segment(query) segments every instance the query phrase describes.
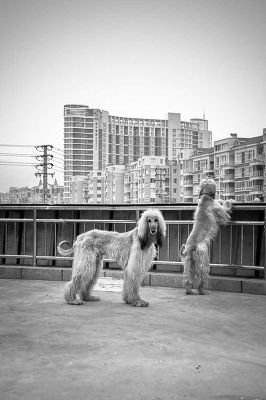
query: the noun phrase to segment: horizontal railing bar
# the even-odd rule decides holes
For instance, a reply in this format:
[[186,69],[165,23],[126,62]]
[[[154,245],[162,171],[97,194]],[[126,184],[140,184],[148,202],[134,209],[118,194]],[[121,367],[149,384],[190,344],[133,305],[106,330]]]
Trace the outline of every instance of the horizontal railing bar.
[[45,256],[39,255],[41,256],[36,256],[36,259],[49,260],[55,260],[62,261],[60,260],[67,261],[72,261],[73,259],[73,257],[68,257],[52,256]]
[[[32,204],[1,204],[1,209],[6,209],[10,211],[15,210],[27,210],[31,209],[40,210],[76,210],[80,211],[91,210],[99,210],[100,207],[103,210],[114,210],[112,211],[121,210],[130,210],[141,211],[147,208],[156,208],[162,210],[193,210],[197,207],[197,203],[177,203],[168,205],[164,203],[161,204],[157,203],[152,205],[150,204],[136,204],[132,205],[118,204],[114,205],[94,204],[87,205],[81,204],[57,205],[59,204],[52,205],[44,204],[40,205]],[[238,210],[252,209],[257,210],[266,210],[266,203],[261,203],[246,202],[244,203],[233,203],[233,209]]]
[[[106,220],[92,219],[36,219],[36,223],[95,223],[118,224],[136,224],[136,221],[132,220],[110,220],[104,219]],[[246,225],[263,226],[265,222],[261,221],[230,221],[227,225]],[[165,220],[166,225],[188,225],[186,224],[192,225],[194,222],[194,220]],[[33,222],[35,219],[25,218],[0,218],[0,222]]]
[[31,259],[34,257],[31,255],[17,255],[13,254],[15,255],[5,254],[0,254],[0,258],[12,258],[27,259]]
[[[108,219],[104,220],[88,219],[47,219],[43,218],[41,219],[36,219],[36,222],[43,223],[95,223],[111,223],[136,224],[136,220],[112,220]],[[35,220],[32,218],[0,218],[0,222],[32,222]]]
[[0,222],[33,222],[33,218],[0,218]]
[[44,223],[48,222],[55,223],[101,223],[112,224],[116,223],[127,224],[136,224],[136,221],[132,220],[110,220],[104,219],[106,220],[90,219],[36,219],[36,222],[39,223]]

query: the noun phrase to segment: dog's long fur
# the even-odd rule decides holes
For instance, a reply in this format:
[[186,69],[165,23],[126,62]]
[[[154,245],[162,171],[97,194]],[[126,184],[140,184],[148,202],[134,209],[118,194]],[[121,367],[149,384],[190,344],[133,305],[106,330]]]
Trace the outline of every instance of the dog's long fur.
[[226,225],[230,220],[230,213],[232,205],[230,201],[225,201],[222,205],[219,201],[215,200],[216,186],[215,181],[211,179],[203,179],[200,185],[199,202],[194,214],[194,221],[193,228],[187,240],[185,245],[183,244],[180,250],[180,256],[184,266],[183,281],[186,294],[193,294],[192,288],[194,282],[200,294],[204,294],[206,293],[205,289],[208,281],[209,273],[209,247],[210,243],[216,236],[221,225]]
[[76,239],[72,248],[65,250],[62,248],[63,242],[59,243],[58,248],[58,252],[64,256],[68,256],[74,253],[72,269],[72,280],[65,285],[65,300],[70,304],[80,305],[85,301],[96,301],[101,300],[97,297],[92,295],[92,291],[97,281],[102,269],[102,258],[110,258],[114,260],[124,269],[123,300],[128,304],[145,307],[149,304],[140,298],[139,289],[146,272],[150,269],[152,261],[156,255],[155,243],[160,247],[166,232],[166,228],[164,219],[160,211],[156,209],[147,209],[142,215],[138,222],[137,227],[130,231],[123,233],[103,231],[104,230],[92,230],[79,235]]

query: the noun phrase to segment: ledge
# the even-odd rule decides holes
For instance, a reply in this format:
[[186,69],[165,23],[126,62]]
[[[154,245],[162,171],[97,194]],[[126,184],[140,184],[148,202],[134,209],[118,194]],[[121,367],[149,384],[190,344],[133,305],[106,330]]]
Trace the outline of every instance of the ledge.
[[[14,266],[0,265],[0,279],[20,279],[37,280],[60,281],[67,281],[71,279],[71,268],[46,267]],[[211,276],[210,275],[207,289],[209,290],[242,293],[247,293],[261,295],[266,295],[266,279],[249,279],[237,277]],[[177,273],[149,272],[143,282],[143,286],[153,286],[179,288],[183,288],[182,279],[182,273]],[[106,269],[102,271],[102,276],[107,277],[111,277],[117,279],[123,279],[123,271],[115,269],[116,270]]]

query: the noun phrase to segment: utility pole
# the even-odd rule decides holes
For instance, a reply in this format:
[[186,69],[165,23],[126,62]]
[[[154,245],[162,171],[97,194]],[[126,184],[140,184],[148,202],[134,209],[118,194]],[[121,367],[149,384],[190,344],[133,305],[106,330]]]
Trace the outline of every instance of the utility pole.
[[47,202],[48,184],[48,175],[54,176],[54,173],[48,173],[48,169],[49,169],[53,168],[53,164],[50,162],[53,158],[53,155],[47,153],[53,149],[52,145],[39,145],[41,146],[36,146],[36,150],[42,152],[40,151],[44,152],[40,155],[36,156],[37,161],[43,161],[35,166],[38,171],[34,176],[39,177],[43,176],[43,202],[45,203]]

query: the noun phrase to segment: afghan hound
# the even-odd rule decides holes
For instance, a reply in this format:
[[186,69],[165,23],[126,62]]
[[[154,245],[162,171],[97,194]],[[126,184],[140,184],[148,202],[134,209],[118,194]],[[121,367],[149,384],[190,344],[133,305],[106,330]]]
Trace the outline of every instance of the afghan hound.
[[209,247],[210,243],[216,236],[221,225],[226,225],[230,220],[230,214],[232,205],[230,201],[226,201],[221,204],[218,200],[215,200],[216,184],[213,179],[205,179],[201,181],[199,196],[200,199],[194,214],[194,222],[192,230],[185,244],[182,245],[180,251],[180,256],[184,266],[183,278],[183,282],[185,289],[185,293],[189,295],[193,293],[192,288],[194,283],[198,290],[199,294],[206,294],[205,288],[206,288],[209,276]]
[[65,250],[62,247],[63,243],[69,243],[65,241],[59,243],[58,248],[58,252],[64,256],[68,256],[74,253],[72,268],[72,280],[66,284],[64,295],[67,303],[77,305],[81,304],[85,301],[97,301],[101,298],[92,295],[92,291],[101,273],[103,263],[102,258],[110,258],[114,260],[121,266],[124,271],[124,279],[122,297],[124,302],[133,306],[147,307],[148,303],[140,298],[139,291],[141,284],[146,273],[150,268],[153,260],[156,255],[156,249],[155,244],[161,246],[166,233],[166,227],[164,219],[160,211],[156,209],[147,209],[141,216],[138,222],[137,227],[130,231],[123,233],[99,230],[91,230],[77,236],[72,248]]

